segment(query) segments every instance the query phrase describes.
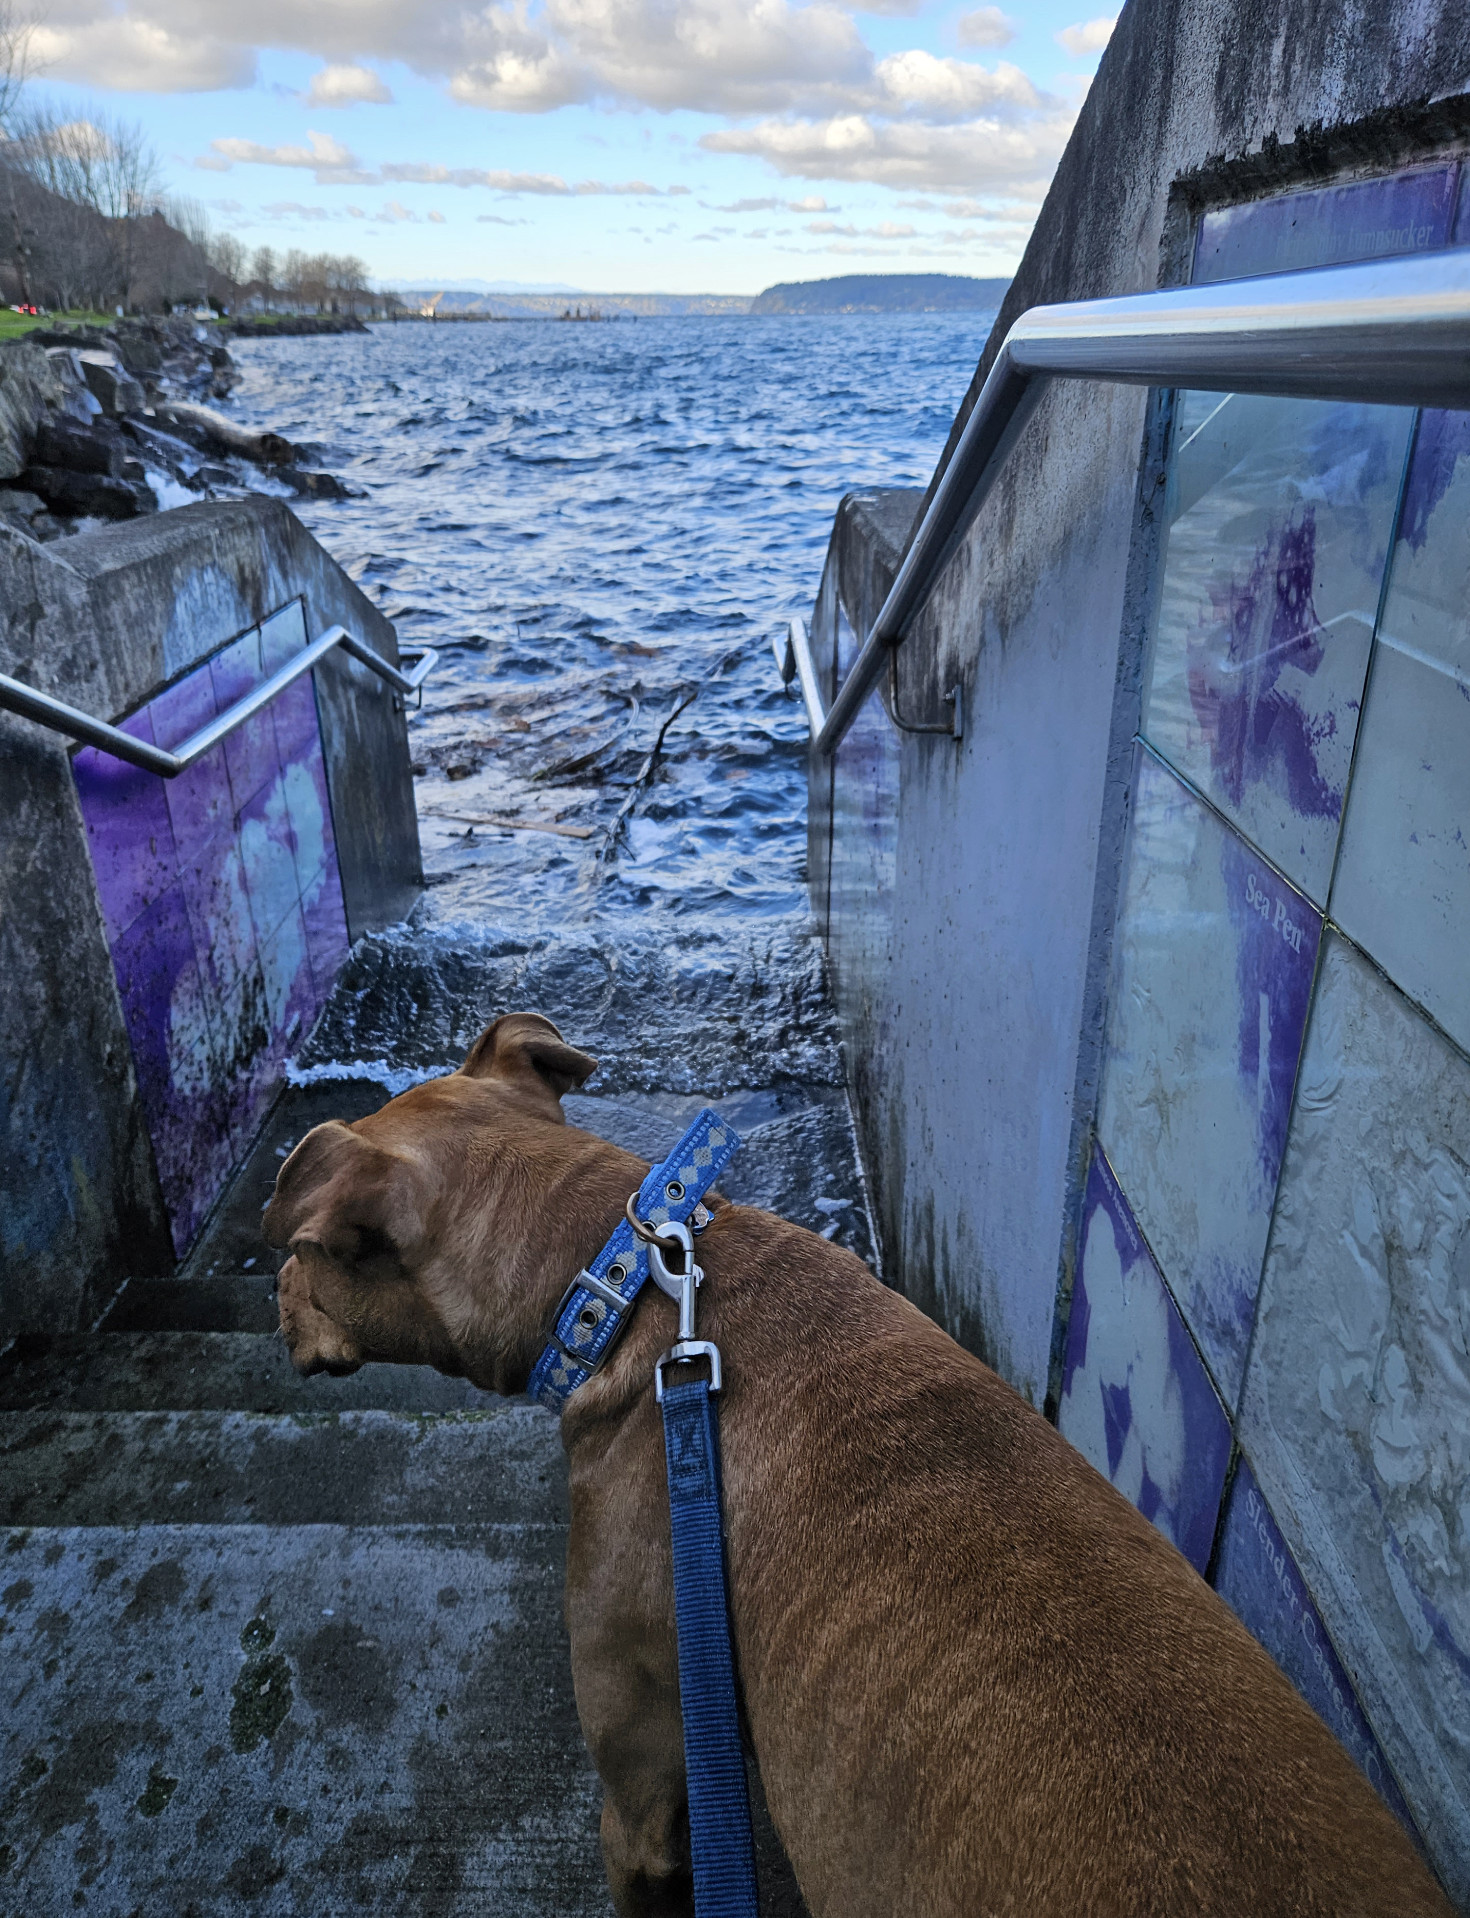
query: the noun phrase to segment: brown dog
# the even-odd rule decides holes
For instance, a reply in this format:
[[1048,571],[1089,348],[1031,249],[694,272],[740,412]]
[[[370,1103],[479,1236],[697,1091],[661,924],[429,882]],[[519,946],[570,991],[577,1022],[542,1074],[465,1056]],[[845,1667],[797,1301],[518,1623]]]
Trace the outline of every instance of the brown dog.
[[[1011,1389],[845,1252],[766,1213],[721,1203],[701,1239],[700,1330],[723,1350],[722,1446],[734,1628],[744,1703],[771,1811],[814,1918],[1250,1914],[1446,1914],[1450,1909],[1404,1832],[1273,1662],[1171,1546]],[[489,1027],[458,1072],[408,1092],[353,1126],[329,1122],[307,1135],[281,1169],[265,1230],[291,1253],[280,1276],[281,1325],[299,1371],[348,1371],[367,1359],[426,1362],[504,1394],[523,1390],[566,1284],[610,1236],[646,1165],[564,1122],[558,1099],[595,1068],[538,1015],[511,1015]],[[653,1362],[675,1337],[675,1306],[650,1286],[606,1367],[572,1397],[561,1419],[573,1494],[566,1602],[580,1720],[606,1791],[601,1833],[613,1898],[623,1915],[692,1910],[663,1441],[653,1393]]]

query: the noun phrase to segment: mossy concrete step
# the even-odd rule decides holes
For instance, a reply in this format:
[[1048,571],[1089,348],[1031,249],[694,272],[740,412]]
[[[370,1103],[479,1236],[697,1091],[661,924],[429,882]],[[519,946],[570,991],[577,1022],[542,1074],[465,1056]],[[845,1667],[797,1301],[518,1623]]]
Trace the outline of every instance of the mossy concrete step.
[[0,1410],[44,1407],[75,1411],[232,1410],[279,1413],[374,1409],[424,1413],[491,1409],[501,1402],[459,1379],[446,1378],[427,1367],[372,1364],[345,1378],[296,1376],[279,1336],[238,1332],[156,1331],[75,1336],[22,1343],[11,1349],[0,1377]]
[[374,1411],[280,1415],[230,1411],[60,1412],[45,1408],[0,1413],[0,1524],[11,1527],[109,1525],[467,1525],[567,1523],[566,1469],[556,1421],[543,1411],[519,1401],[481,1412],[424,1415]]
[[3,1559],[5,1708],[0,1736],[0,1910],[17,1917],[81,1910],[164,1918],[358,1912],[606,1918],[609,1909],[596,1834],[601,1795],[577,1726],[560,1605],[565,1530],[557,1525],[40,1527],[11,1533]]

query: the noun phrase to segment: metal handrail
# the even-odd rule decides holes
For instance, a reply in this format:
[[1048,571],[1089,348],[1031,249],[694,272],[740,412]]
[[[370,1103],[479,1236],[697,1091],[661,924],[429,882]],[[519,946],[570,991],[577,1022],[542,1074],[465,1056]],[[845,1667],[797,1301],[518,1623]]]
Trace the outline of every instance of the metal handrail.
[[439,653],[430,647],[416,651],[417,664],[405,674],[338,624],[326,630],[278,670],[173,750],[163,749],[8,676],[0,674],[0,706],[54,730],[63,732],[143,769],[169,779],[178,776],[338,646],[403,694],[417,692],[438,661]]
[[1011,326],[866,640],[829,711],[824,711],[809,649],[795,653],[816,749],[830,754],[841,741],[999,476],[1048,378],[1066,378],[1236,393],[1470,410],[1470,247],[1436,253],[1030,309]]

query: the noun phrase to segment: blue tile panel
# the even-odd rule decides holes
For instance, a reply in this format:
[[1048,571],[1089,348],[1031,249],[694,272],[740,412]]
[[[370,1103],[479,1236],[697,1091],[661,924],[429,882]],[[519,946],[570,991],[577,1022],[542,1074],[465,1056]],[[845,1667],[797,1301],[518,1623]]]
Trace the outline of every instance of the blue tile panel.
[[1329,929],[1303,1062],[1239,1422],[1241,1442],[1315,1599],[1436,1862],[1462,1896],[1470,1892],[1470,1062],[1344,938]]
[[1293,1558],[1245,1457],[1239,1458],[1222,1528],[1214,1581],[1217,1590],[1349,1752],[1410,1832],[1418,1839],[1408,1808]]
[[1470,1050],[1470,415],[1430,412],[1421,421],[1410,465],[1393,565],[1379,630],[1331,906],[1333,918],[1464,1047]]
[[1412,254],[1444,246],[1450,240],[1459,167],[1452,163],[1324,189],[1312,189],[1207,212],[1201,220],[1193,279],[1198,284],[1374,258]]
[[1143,723],[1144,735],[1319,905],[1326,903],[1380,594],[1414,415],[1405,410],[1184,392],[1178,395],[1167,501],[1169,526]]
[[1138,750],[1129,851],[1116,935],[1098,1134],[1229,1406],[1238,1398],[1322,926],[1315,909],[1151,754]]
[[[1062,1429],[1145,1509],[1169,1507],[1158,1486],[1184,1484],[1192,1447],[1212,1459],[1209,1402],[1182,1386],[1187,1326],[1237,1422],[1238,1469],[1217,1537],[1218,1587],[1422,1840],[1453,1897],[1470,1910],[1470,943],[1470,416],[1177,394],[1164,550],[1113,959],[1094,1157],[1086,1185],[1059,1416]],[[1203,221],[1195,279],[1204,281],[1470,242],[1470,168],[1451,165],[1229,209]],[[1206,1499],[1188,1555],[1203,1563]]]
[[1088,1178],[1058,1420],[1062,1433],[1175,1544],[1202,1574],[1210,1556],[1231,1444],[1229,1421],[1103,1153],[1095,1148]]
[[[176,780],[166,781],[90,748],[75,754],[74,771],[152,1143],[177,1251],[183,1252],[255,1130],[287,1057],[316,1018],[347,949],[347,932],[311,678],[307,677]],[[125,723],[126,731],[174,748],[306,643],[303,608],[295,601],[162,693]]]

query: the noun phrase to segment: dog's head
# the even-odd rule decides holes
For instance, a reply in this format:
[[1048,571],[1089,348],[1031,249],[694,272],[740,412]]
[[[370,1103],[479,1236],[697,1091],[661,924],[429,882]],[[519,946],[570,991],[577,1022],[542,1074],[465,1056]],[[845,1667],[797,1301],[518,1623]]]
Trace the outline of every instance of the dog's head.
[[372,1359],[426,1363],[504,1390],[503,1361],[518,1324],[513,1279],[529,1247],[545,1229],[544,1197],[559,1164],[560,1097],[594,1072],[597,1061],[563,1041],[556,1027],[541,1015],[520,1013],[499,1018],[478,1038],[459,1071],[410,1090],[354,1125],[331,1121],[308,1132],[283,1164],[263,1222],[266,1239],[290,1252],[278,1279],[281,1329],[297,1371],[345,1373]]

